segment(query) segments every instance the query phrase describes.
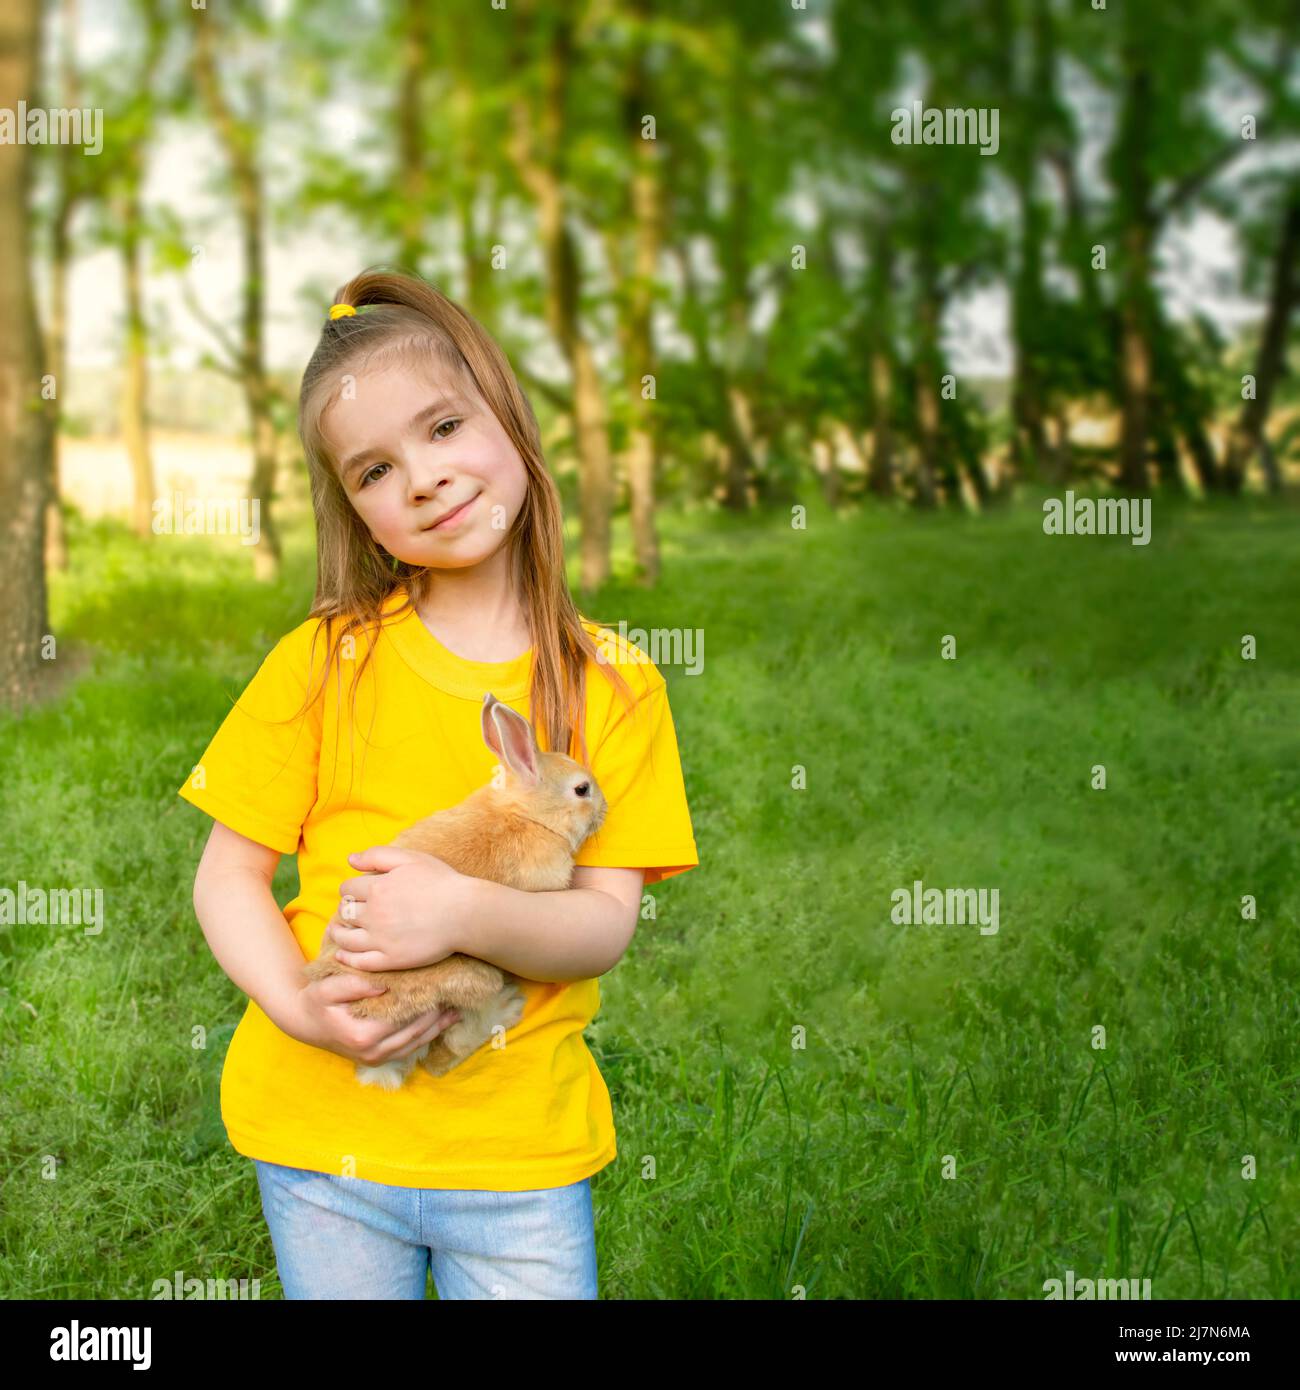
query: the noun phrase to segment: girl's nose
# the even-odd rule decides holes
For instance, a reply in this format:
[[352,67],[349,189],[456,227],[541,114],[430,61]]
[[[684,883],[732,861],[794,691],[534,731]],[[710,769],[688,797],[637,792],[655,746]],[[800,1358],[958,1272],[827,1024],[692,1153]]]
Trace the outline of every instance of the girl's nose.
[[445,491],[453,480],[453,476],[444,463],[417,457],[408,460],[408,496],[410,501],[417,502],[431,499],[440,491]]

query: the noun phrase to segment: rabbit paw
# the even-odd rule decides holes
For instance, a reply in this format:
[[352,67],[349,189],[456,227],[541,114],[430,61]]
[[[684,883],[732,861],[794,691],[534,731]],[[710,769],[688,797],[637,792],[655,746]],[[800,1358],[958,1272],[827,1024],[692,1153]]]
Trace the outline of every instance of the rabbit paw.
[[450,1050],[444,1043],[445,1034],[435,1039],[429,1050],[428,1054],[421,1064],[430,1075],[436,1078],[444,1075],[458,1065],[464,1059]]
[[526,1007],[526,997],[519,985],[512,985],[502,993],[496,1009],[492,1011],[489,1020],[490,1027],[499,1023],[507,1029],[514,1027],[521,1019]]
[[498,996],[481,1010],[453,1025],[441,1035],[449,1051],[463,1057],[492,1040],[495,1030],[499,1025],[504,1031],[512,1028],[520,1021],[526,1006],[526,996],[518,985],[511,985],[500,992]]
[[356,1064],[356,1077],[361,1084],[376,1086],[382,1089],[392,1091],[402,1087],[416,1064],[423,1058],[427,1048],[402,1058],[394,1058],[380,1064],[372,1066]]

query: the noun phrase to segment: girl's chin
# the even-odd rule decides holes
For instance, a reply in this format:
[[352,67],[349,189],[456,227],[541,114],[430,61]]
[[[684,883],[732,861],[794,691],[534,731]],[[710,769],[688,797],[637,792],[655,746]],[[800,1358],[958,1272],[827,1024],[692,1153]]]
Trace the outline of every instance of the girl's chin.
[[467,545],[465,537],[449,537],[446,542],[439,544],[427,544],[421,547],[421,554],[406,556],[406,563],[417,566],[456,568],[468,567],[490,558],[493,548],[483,548],[471,542]]

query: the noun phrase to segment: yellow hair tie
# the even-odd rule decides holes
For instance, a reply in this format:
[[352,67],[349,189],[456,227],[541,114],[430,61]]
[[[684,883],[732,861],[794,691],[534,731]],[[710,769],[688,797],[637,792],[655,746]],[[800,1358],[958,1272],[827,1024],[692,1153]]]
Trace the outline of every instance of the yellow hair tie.
[[355,307],[348,304],[335,304],[330,307],[329,316],[331,320],[346,316],[355,315],[357,311]]

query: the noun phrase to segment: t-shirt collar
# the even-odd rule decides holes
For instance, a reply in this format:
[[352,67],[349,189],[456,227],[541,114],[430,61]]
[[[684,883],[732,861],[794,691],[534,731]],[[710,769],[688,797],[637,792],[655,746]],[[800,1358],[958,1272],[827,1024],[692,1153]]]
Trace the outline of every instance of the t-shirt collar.
[[433,686],[455,696],[482,701],[488,691],[505,703],[528,695],[531,681],[533,652],[531,647],[512,660],[501,662],[476,662],[459,656],[442,644],[425,625],[413,606],[398,618],[389,617],[406,601],[406,593],[398,588],[382,604],[383,633],[410,668]]

